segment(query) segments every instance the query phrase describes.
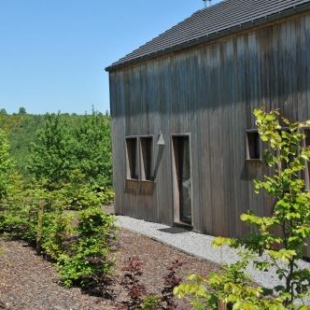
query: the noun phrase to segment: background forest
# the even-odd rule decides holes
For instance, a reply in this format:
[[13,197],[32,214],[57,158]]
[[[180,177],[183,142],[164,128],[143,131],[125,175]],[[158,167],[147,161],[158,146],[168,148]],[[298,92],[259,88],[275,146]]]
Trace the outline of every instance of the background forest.
[[62,114],[30,115],[21,107],[19,113],[11,115],[4,113],[0,113],[0,127],[4,132],[9,144],[9,153],[12,159],[15,163],[15,168],[22,178],[29,183],[30,181],[43,182],[48,189],[53,189],[58,188],[71,181],[76,181],[77,175],[80,179],[80,183],[91,185],[98,191],[110,190],[112,183],[112,165],[111,142],[110,117],[94,111],[90,115]]

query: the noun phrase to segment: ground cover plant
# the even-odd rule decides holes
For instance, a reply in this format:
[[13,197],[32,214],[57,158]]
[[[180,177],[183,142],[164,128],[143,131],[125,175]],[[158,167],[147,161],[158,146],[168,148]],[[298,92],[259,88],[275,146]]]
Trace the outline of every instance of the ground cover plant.
[[178,260],[173,261],[167,268],[166,273],[163,277],[163,287],[159,295],[148,291],[149,288],[145,285],[141,279],[143,274],[144,264],[142,260],[136,256],[133,257],[129,257],[126,263],[122,268],[123,274],[120,279],[120,284],[127,292],[127,299],[122,302],[128,310],[135,310],[139,309],[146,310],[157,310],[164,309],[171,310],[178,309],[179,305],[177,305],[173,291],[181,282],[182,278],[177,273],[183,264],[183,263]]
[[[195,309],[217,309],[219,301],[223,301],[234,309],[310,309],[309,303],[310,291],[310,269],[298,267],[298,260],[302,259],[304,254],[304,248],[307,244],[310,236],[310,193],[305,182],[310,154],[308,129],[310,122],[292,122],[281,116],[278,110],[267,112],[263,109],[256,109],[254,113],[260,137],[265,146],[264,160],[270,171],[262,180],[255,180],[255,189],[257,193],[262,190],[275,199],[269,216],[258,216],[251,211],[241,215],[241,220],[254,228],[248,236],[240,240],[221,238],[216,238],[215,245],[221,245],[226,244],[239,250],[240,260],[234,264],[224,266],[223,273],[204,278],[194,274],[189,277],[187,281],[174,290],[179,297],[189,296]],[[255,268],[268,272],[271,268],[275,268],[280,284],[268,290],[253,284],[246,274],[245,269],[251,262]]]

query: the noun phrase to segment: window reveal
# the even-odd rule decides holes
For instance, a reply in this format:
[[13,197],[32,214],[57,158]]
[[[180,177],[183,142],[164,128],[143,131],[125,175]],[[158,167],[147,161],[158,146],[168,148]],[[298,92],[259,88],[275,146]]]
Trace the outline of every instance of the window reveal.
[[141,179],[144,180],[153,180],[153,138],[154,137],[151,136],[147,137],[140,137],[141,155]]
[[261,160],[261,145],[258,131],[256,130],[248,130],[246,133],[246,153],[247,151],[246,159],[249,160]]
[[138,159],[137,142],[137,138],[135,137],[128,137],[130,138],[126,138],[127,160],[127,178],[130,179],[138,179],[139,177],[139,163]]
[[[310,189],[310,162],[307,162],[306,165],[304,173],[305,187],[305,188],[308,192]],[[306,147],[309,147],[310,145],[310,130],[309,128],[305,128],[304,130],[303,128],[303,132],[305,136],[305,138],[303,142],[305,144],[302,146]]]

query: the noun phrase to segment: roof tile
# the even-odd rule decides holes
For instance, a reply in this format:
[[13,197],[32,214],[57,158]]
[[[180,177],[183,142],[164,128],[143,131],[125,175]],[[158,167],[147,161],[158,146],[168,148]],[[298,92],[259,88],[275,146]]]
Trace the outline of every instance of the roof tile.
[[306,5],[310,4],[310,0],[226,0],[207,8],[198,11],[188,18],[174,26],[157,37],[143,45],[129,54],[112,64],[107,70],[140,60],[170,51],[177,48],[190,44],[190,42],[195,42],[219,35],[223,32],[236,27],[241,27],[246,24],[275,16],[279,16],[284,13],[289,13],[301,8]]

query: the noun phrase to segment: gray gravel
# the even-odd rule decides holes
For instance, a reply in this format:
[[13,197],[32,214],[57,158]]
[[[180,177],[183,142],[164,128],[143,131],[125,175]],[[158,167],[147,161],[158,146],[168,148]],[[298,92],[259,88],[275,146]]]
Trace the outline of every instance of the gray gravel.
[[[186,229],[175,227],[171,227],[164,225],[145,221],[123,216],[117,216],[118,225],[125,228],[139,233],[169,245],[187,253],[207,260],[218,264],[222,264],[235,262],[238,256],[236,251],[226,246],[219,248],[214,248],[212,244],[214,237],[186,230]],[[252,268],[248,268],[247,272],[255,282],[267,288],[273,287],[279,284],[279,281],[273,269],[267,272],[261,272]],[[299,263],[300,267],[305,267],[310,268],[310,264],[301,260]]]

